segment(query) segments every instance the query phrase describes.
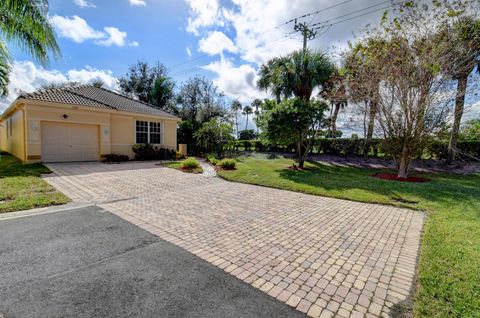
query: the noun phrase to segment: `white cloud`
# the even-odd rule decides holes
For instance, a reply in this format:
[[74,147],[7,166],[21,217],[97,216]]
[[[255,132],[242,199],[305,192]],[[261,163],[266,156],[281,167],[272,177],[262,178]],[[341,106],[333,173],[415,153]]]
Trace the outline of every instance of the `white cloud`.
[[213,81],[219,88],[222,91],[228,96],[237,99],[245,103],[249,102],[256,98],[260,98],[262,99],[267,97],[266,93],[258,90],[256,84],[258,77],[255,68],[248,64],[244,64],[237,67],[233,65],[232,61],[229,60],[222,57],[220,60],[209,64],[203,67],[203,69],[216,73],[216,77]]
[[101,39],[105,37],[105,35],[103,32],[97,31],[90,27],[87,22],[83,19],[76,15],[71,17],[66,17],[55,15],[49,19],[52,24],[58,32],[59,36],[70,39],[77,43],[81,43],[87,40],[97,39]]
[[97,6],[93,3],[89,2],[86,0],[73,0],[74,4],[82,8],[86,8],[91,7],[89,8],[94,8]]
[[219,7],[219,0],[186,0],[186,1],[190,8],[190,16],[188,19],[187,31],[196,35],[198,35],[199,28],[211,26],[216,25],[224,25]]
[[62,83],[72,81],[80,83],[92,83],[99,79],[105,83],[105,88],[112,90],[118,90],[118,82],[110,70],[102,70],[87,66],[81,70],[73,69],[65,73],[60,72],[56,70],[47,70],[34,64],[32,61],[15,61],[12,66],[12,70],[10,74],[10,83],[8,86],[9,92],[8,96],[0,99],[0,113],[8,107],[17,97],[22,92],[32,92],[40,88],[41,86],[53,83]]
[[121,47],[125,45],[125,39],[128,33],[120,31],[118,28],[112,27],[105,27],[104,30],[108,36],[103,40],[99,40],[95,42],[99,44],[106,46],[116,45]]
[[132,47],[138,47],[139,45],[140,44],[136,41],[131,41],[128,45]]
[[146,2],[143,0],[129,0],[130,5],[135,6],[147,6]]
[[[122,31],[115,27],[104,27],[104,32],[96,30],[89,26],[87,22],[79,16],[75,15],[71,17],[67,17],[55,15],[49,19],[60,36],[66,38],[70,39],[77,43],[82,43],[87,40],[96,40],[94,43],[105,46],[117,45],[121,47],[125,45],[125,40],[127,36],[127,33]],[[133,41],[131,46],[138,46],[138,42]]]
[[222,53],[225,50],[233,53],[237,52],[237,49],[232,41],[223,32],[215,31],[210,33],[206,38],[202,38],[199,42],[199,50],[210,55],[214,55]]
[[186,47],[186,51],[188,56],[191,57],[192,55],[191,51],[189,47]]

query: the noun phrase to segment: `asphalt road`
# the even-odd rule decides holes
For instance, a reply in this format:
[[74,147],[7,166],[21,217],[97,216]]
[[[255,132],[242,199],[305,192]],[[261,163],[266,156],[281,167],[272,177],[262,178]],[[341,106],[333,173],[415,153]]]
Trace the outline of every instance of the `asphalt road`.
[[0,317],[73,317],[303,317],[302,314],[191,254],[107,212],[93,206],[73,210],[0,221]]

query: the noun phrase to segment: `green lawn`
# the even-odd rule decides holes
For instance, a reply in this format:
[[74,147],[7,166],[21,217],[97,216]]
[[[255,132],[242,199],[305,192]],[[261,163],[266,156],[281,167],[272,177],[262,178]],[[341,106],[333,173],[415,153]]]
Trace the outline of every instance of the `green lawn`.
[[67,203],[69,199],[40,178],[40,174],[50,173],[50,170],[41,164],[22,164],[17,159],[10,155],[5,153],[0,153],[0,213],[15,211],[60,204]]
[[265,154],[258,157],[240,157],[235,171],[220,171],[219,175],[227,180],[254,184],[319,195],[365,202],[379,203],[421,209],[429,214],[425,225],[419,269],[419,287],[415,301],[415,315],[419,317],[480,317],[480,174],[462,175],[434,174],[420,175],[432,179],[427,183],[409,183],[394,181],[385,181],[371,177],[377,170],[342,167],[319,163],[309,163],[305,166],[312,169],[308,171],[292,171],[285,168],[292,165],[292,160],[281,158],[269,159]]

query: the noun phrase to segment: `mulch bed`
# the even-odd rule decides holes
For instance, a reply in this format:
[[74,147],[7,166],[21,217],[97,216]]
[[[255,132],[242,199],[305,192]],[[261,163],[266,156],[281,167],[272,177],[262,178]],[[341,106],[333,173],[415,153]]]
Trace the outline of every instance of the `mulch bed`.
[[383,173],[379,173],[372,175],[372,176],[379,179],[395,181],[408,182],[420,183],[429,182],[430,180],[431,179],[420,177],[413,177],[401,178],[396,175],[397,174]]

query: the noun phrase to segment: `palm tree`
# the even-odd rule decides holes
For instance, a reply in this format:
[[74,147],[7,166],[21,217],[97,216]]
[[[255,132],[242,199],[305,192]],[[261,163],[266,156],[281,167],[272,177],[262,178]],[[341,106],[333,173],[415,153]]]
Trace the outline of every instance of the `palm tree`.
[[337,135],[336,123],[339,111],[344,108],[348,105],[348,103],[345,86],[345,78],[343,70],[335,69],[333,74],[328,81],[323,84],[320,92],[320,96],[326,100],[330,102],[332,109],[330,120],[330,135],[335,139]]
[[45,66],[49,61],[49,54],[51,54],[56,58],[60,57],[60,50],[56,40],[54,31],[48,20],[48,0],[2,0],[0,3],[0,33],[4,36],[0,41],[0,96],[4,96],[8,94],[7,86],[9,82],[10,62],[10,54],[5,42],[15,43],[20,48],[28,53],[37,61]]
[[365,109],[364,124],[365,136],[367,141],[364,148],[364,159],[368,160],[368,155],[372,141],[375,125],[375,120],[378,110],[378,100],[381,76],[377,74],[378,66],[381,61],[384,52],[383,48],[389,44],[384,39],[377,37],[368,37],[365,41],[354,44],[347,53],[344,62],[346,81],[348,88],[348,96],[351,101],[355,103],[365,103]]
[[480,20],[469,16],[463,16],[451,25],[445,24],[439,33],[439,40],[441,47],[440,54],[443,54],[443,72],[448,76],[457,81],[457,85],[454,114],[454,120],[448,148],[448,157],[447,162],[455,160],[457,141],[459,133],[461,120],[464,112],[465,96],[467,90],[468,78],[471,73],[476,69],[480,72],[480,62],[478,58],[480,57]]
[[334,70],[334,66],[326,55],[322,52],[307,50],[306,51],[300,50],[283,57],[275,58],[269,61],[260,68],[260,78],[256,85],[261,89],[271,91],[276,97],[278,103],[281,97],[287,98],[293,96],[309,101],[311,97],[313,89],[321,85],[330,78],[330,76]]
[[247,116],[246,117],[246,123],[245,130],[249,129],[248,128],[248,125],[249,115],[253,113],[253,110],[251,106],[248,105],[243,108],[243,115]]
[[256,117],[255,118],[255,122],[256,124],[257,136],[259,131],[258,124],[259,109],[262,104],[262,101],[260,99],[256,99],[251,103],[251,107],[255,109],[254,113]]
[[238,125],[238,111],[242,110],[242,106],[241,104],[238,100],[234,100],[231,105],[230,108],[233,113],[234,111],[235,116],[235,120],[236,132],[237,140],[239,136]]

